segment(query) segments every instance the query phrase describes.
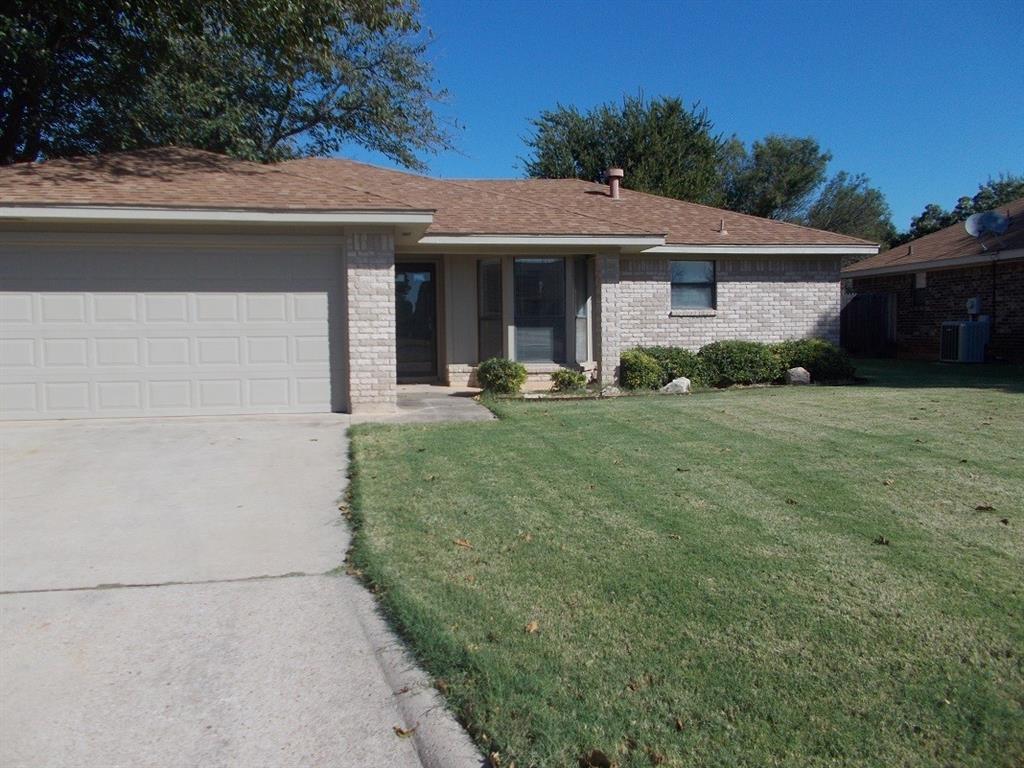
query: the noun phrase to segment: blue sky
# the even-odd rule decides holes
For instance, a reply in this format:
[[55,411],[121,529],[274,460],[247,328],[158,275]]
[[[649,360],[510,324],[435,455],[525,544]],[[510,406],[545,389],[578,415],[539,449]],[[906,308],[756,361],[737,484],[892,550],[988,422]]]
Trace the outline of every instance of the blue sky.
[[[771,2],[558,2],[486,0],[422,0],[422,18],[436,37],[430,51],[439,84],[451,94],[439,113],[461,124],[455,135],[459,151],[426,158],[432,174],[444,177],[520,177],[530,118],[560,102],[586,108],[642,91],[646,96],[675,95],[704,104],[719,131],[750,141],[770,133],[814,136],[835,155],[830,169],[864,173],[886,194],[899,229],[929,201],[951,207],[958,195],[974,193],[979,182],[1001,172],[1024,173],[1024,5],[1020,2]],[[386,163],[368,152],[347,153],[359,159]]]

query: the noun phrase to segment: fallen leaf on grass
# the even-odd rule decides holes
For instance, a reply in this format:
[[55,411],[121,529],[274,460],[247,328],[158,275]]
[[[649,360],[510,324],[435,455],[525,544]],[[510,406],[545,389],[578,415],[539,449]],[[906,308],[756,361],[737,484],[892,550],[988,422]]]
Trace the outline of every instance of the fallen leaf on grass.
[[416,730],[418,726],[418,722],[417,725],[407,729],[399,726],[394,726],[393,729],[396,735],[400,738],[407,738],[411,736]]
[[994,507],[989,504],[980,504],[975,507],[975,511],[994,511]]
[[611,768],[611,761],[601,750],[593,749],[588,753],[581,757],[579,761],[580,768]]
[[529,634],[535,634],[539,632],[539,624],[537,620],[532,620],[526,624],[524,628],[525,632]]
[[677,717],[675,720],[675,726],[676,730],[680,732],[684,730],[684,723],[682,719]]
[[434,683],[437,690],[444,695],[448,695],[447,694],[449,690],[449,686],[446,680],[442,678],[437,678]]
[[785,502],[789,505],[796,505],[797,503],[796,499],[790,498],[786,498]]
[[877,545],[887,546],[890,544],[890,540],[884,536],[878,535],[872,542]]
[[891,486],[895,483],[893,479],[888,479],[888,478],[883,481],[883,485],[887,486]]
[[1009,522],[1008,518],[1001,518],[1000,523],[1008,527],[1009,523]]
[[453,539],[453,543],[457,546],[461,548],[468,549],[472,549],[473,547],[471,543],[467,539],[463,538]]
[[681,536],[677,534],[668,534],[668,538],[675,540],[681,540]]

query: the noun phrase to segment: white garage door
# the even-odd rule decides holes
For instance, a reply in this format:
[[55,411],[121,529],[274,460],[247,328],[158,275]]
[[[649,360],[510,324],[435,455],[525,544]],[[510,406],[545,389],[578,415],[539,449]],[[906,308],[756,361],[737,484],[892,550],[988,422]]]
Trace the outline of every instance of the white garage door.
[[242,244],[236,239],[131,244],[116,239],[0,245],[0,417],[14,419],[306,412],[340,411],[344,404],[342,278],[340,248],[324,244],[297,245],[265,238]]

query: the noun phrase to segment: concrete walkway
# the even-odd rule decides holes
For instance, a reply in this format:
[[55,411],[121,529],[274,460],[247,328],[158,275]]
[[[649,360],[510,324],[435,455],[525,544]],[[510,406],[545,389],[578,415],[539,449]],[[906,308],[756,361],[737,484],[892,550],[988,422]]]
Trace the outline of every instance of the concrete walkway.
[[[161,766],[312,766],[404,768],[480,765],[479,755],[382,623],[367,592],[351,578],[337,573],[350,539],[337,507],[345,485],[347,416],[292,416],[13,423],[0,424],[0,766]],[[412,737],[397,736],[395,728],[412,730]]]

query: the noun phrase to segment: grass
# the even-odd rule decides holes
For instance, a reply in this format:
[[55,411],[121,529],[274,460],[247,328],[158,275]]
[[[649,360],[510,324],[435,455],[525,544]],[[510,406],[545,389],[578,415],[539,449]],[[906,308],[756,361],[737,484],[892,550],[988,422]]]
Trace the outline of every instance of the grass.
[[[920,368],[869,361],[860,367],[868,386],[748,389],[681,397],[638,397],[596,401],[494,403],[498,422],[425,426],[360,426],[353,434],[353,503],[357,529],[351,560],[376,587],[392,619],[483,749],[500,753],[500,766],[572,766],[596,749],[617,766],[1020,766],[1024,760],[1024,406],[1020,368]],[[937,386],[908,386],[933,372],[945,378]]]

